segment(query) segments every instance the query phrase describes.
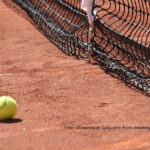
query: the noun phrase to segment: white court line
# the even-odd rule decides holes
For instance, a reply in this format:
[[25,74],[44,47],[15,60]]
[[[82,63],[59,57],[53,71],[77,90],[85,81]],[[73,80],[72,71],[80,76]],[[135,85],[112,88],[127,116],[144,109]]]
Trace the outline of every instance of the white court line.
[[14,74],[10,73],[3,73],[1,74],[0,72],[0,77],[3,76],[12,76]]

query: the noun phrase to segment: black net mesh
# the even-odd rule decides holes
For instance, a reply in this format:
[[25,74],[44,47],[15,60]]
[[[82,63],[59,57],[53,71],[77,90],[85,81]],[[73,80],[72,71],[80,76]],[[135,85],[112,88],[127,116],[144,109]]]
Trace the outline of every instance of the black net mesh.
[[32,19],[37,28],[49,39],[64,52],[69,55],[73,55],[79,58],[86,58],[92,55],[92,56],[106,72],[107,72],[114,76],[119,78],[123,81],[128,85],[132,87],[139,89],[148,95],[150,95],[150,27],[150,0],[100,0],[96,2],[93,2],[93,11],[97,9],[97,14],[95,17],[94,24],[91,28],[88,23],[87,17],[85,12],[81,10],[81,0],[12,0],[25,10]]

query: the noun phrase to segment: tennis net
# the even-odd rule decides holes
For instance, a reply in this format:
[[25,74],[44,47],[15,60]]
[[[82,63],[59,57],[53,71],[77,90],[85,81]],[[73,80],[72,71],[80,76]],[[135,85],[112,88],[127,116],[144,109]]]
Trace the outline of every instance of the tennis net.
[[66,54],[75,56],[79,58],[87,58],[92,56],[107,73],[120,79],[126,84],[131,87],[135,87],[140,90],[144,92],[145,94],[150,95],[150,0],[99,0],[93,2],[93,12],[96,8],[97,13],[94,19],[94,26],[89,26],[86,13],[80,8],[81,0],[12,0],[17,4],[23,9],[24,9],[34,22],[35,26],[49,39],[59,48]]

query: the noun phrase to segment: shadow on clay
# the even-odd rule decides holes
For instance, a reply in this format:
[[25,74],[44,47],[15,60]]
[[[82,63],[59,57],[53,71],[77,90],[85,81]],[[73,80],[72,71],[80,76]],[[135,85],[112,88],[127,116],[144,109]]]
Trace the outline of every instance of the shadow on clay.
[[22,119],[16,118],[8,120],[1,120],[0,123],[11,124],[15,123],[19,123],[22,122]]

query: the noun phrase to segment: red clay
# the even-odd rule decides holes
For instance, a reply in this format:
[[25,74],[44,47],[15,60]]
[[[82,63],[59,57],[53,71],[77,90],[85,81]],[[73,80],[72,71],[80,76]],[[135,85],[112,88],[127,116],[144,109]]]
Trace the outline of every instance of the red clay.
[[[85,129],[76,129],[76,126],[91,126],[96,127],[107,126],[112,127],[116,126],[120,127],[125,126],[148,126],[150,123],[150,108],[149,110],[150,102],[149,98],[129,88],[118,80],[113,78],[107,74],[96,65],[89,64],[84,60],[78,60],[75,58],[67,56],[63,53],[41,34],[32,24],[5,5],[3,1],[0,1],[0,95],[8,95],[13,97],[17,101],[19,108],[15,119],[7,122],[0,122],[0,149],[7,150],[60,150],[81,150],[92,149],[96,147],[115,142],[130,139],[135,136],[149,132],[149,130],[143,129],[118,129],[114,130],[102,129],[97,130]],[[63,129],[69,125],[73,129]],[[133,150],[132,145],[129,149]]]

